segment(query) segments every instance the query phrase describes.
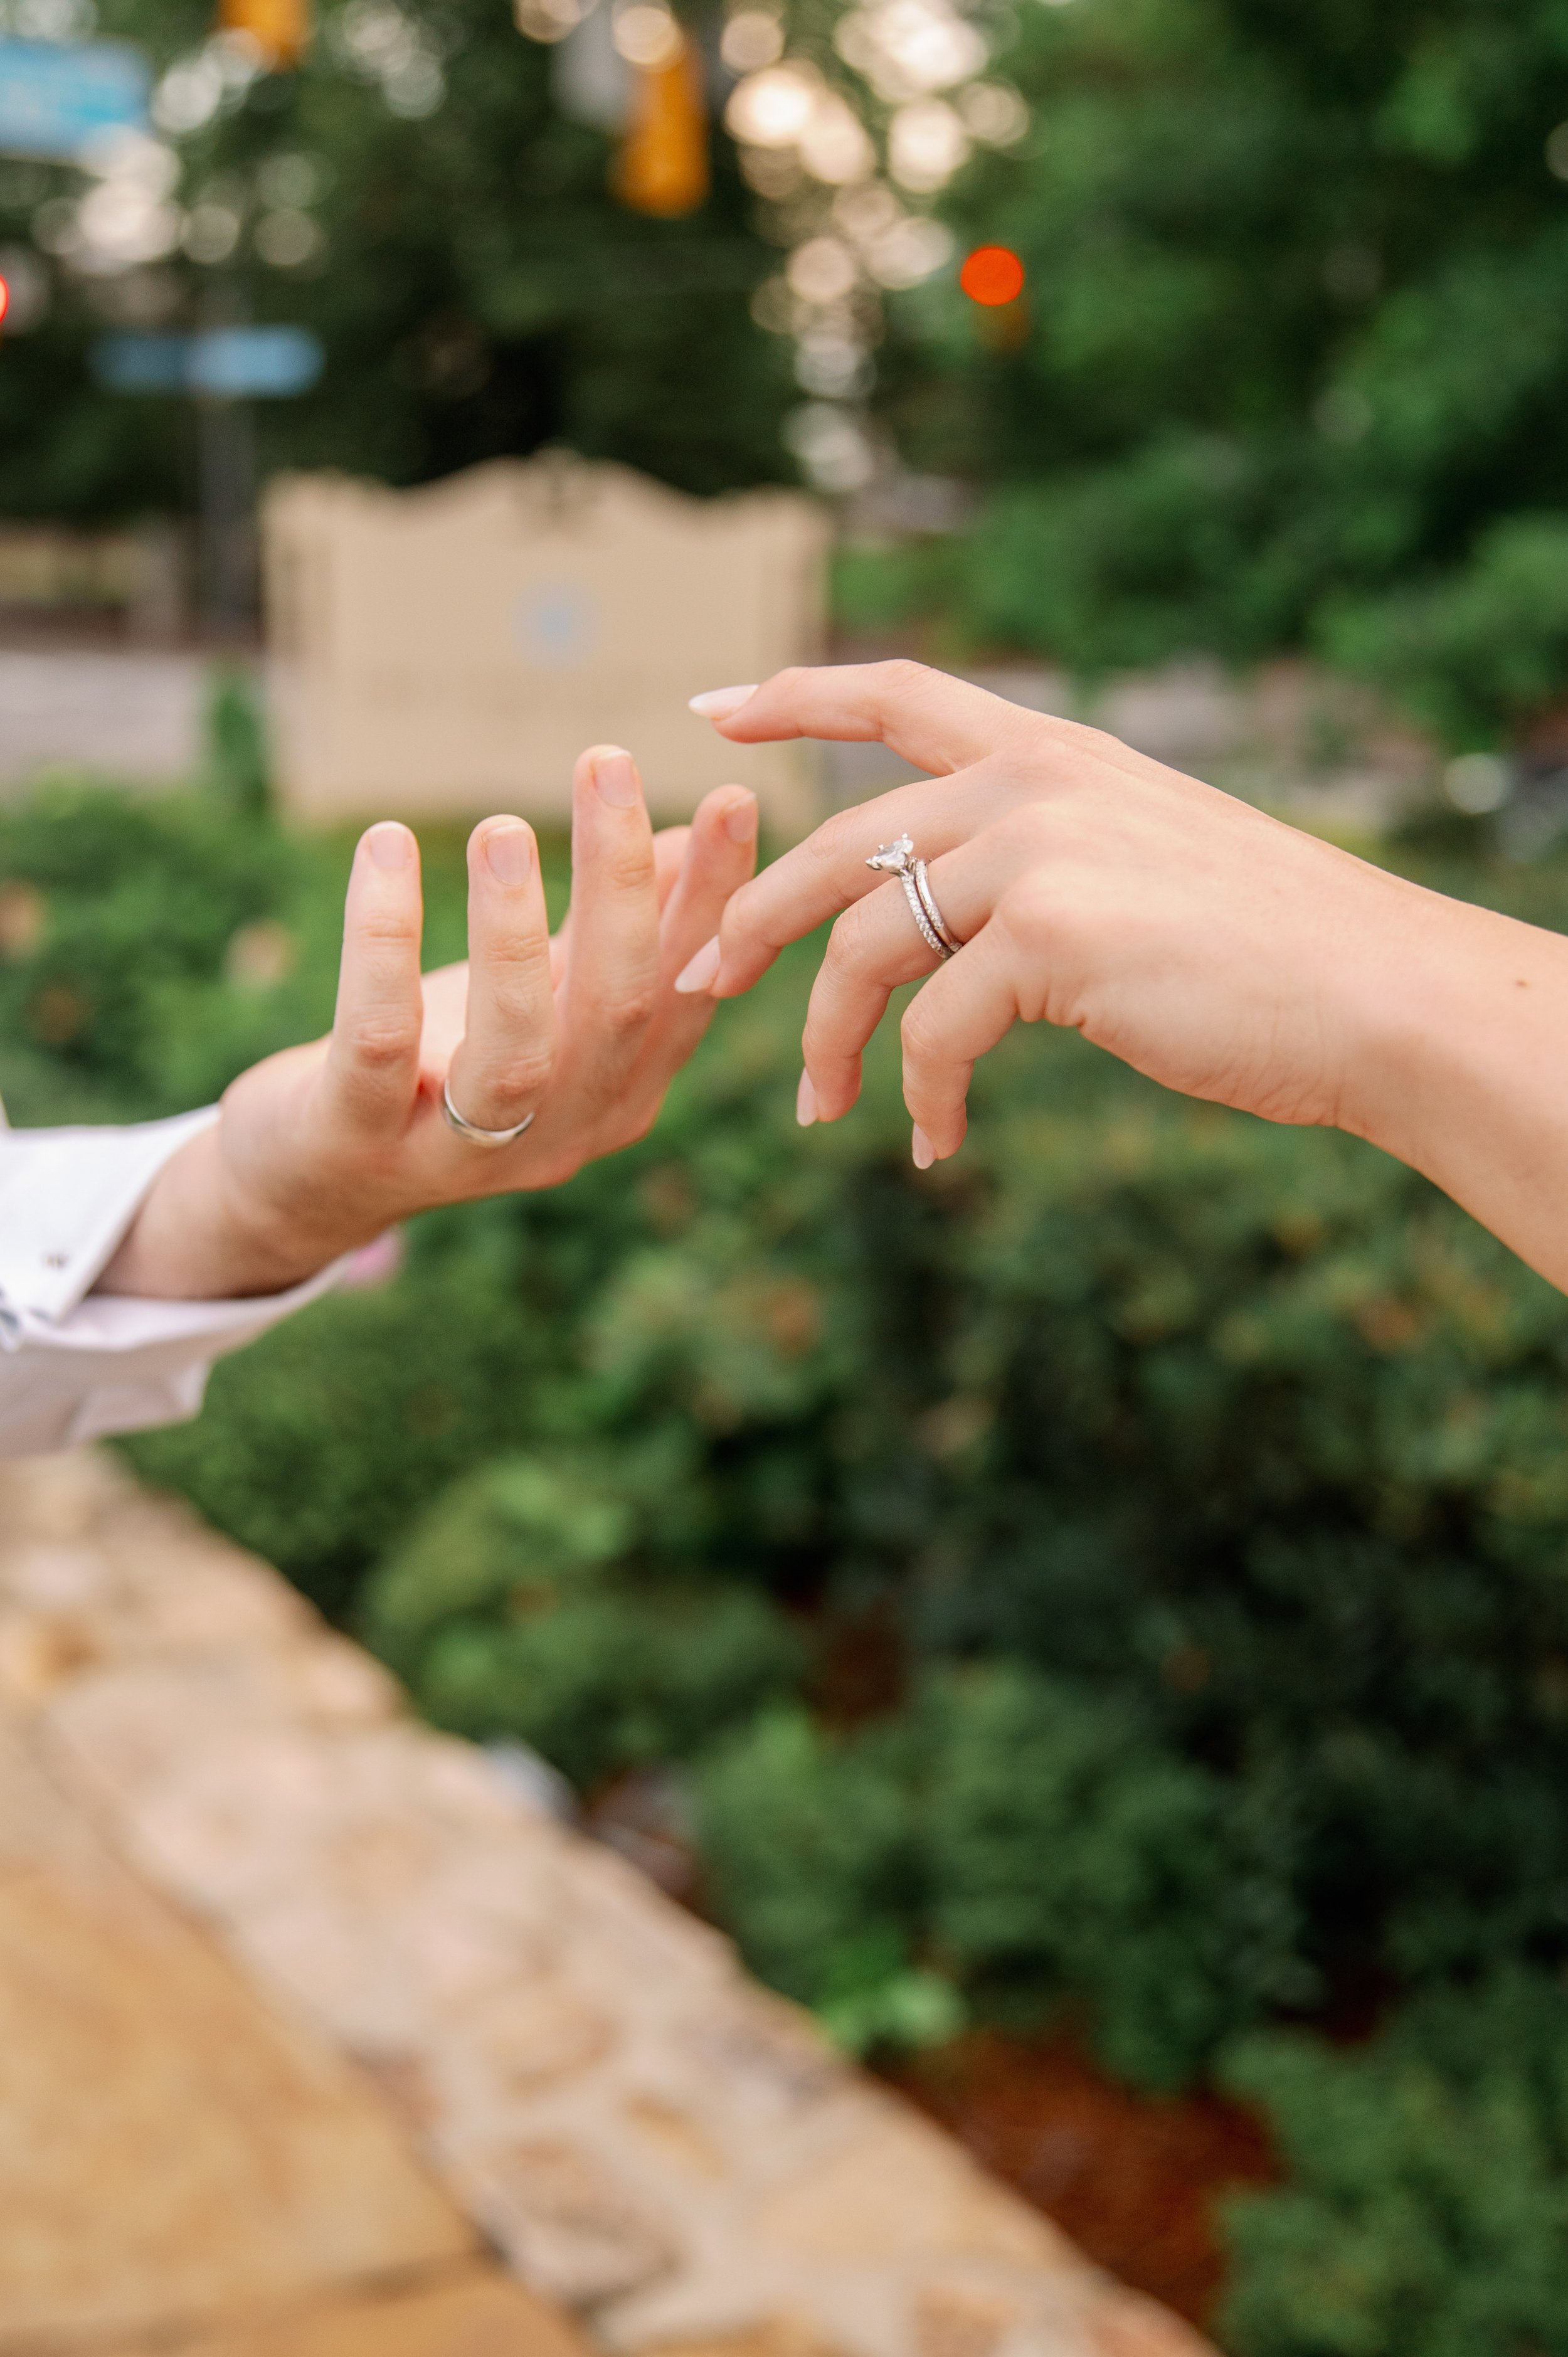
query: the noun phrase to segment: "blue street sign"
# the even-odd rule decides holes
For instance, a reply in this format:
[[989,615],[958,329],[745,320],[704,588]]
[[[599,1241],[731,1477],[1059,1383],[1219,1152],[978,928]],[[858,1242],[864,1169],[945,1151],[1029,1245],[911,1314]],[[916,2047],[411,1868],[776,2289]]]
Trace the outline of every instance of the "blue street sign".
[[0,154],[33,159],[71,161],[102,134],[124,130],[148,132],[151,72],[147,60],[134,48],[112,41],[69,45],[0,38]]
[[317,337],[296,326],[214,328],[190,336],[131,332],[103,338],[93,347],[92,367],[99,382],[110,391],[127,393],[188,393],[216,399],[294,397],[309,390],[321,376],[325,356]]

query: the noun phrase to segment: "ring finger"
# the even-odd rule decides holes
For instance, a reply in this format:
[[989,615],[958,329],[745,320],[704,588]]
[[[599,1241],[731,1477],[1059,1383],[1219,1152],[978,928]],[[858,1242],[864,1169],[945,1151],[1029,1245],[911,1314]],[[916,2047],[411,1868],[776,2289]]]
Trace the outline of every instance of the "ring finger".
[[716,940],[693,960],[678,986],[727,998],[751,986],[786,945],[877,889],[878,878],[865,863],[881,846],[908,832],[928,856],[955,848],[1015,807],[1026,790],[996,763],[901,787],[830,820],[736,893],[725,912]]
[[[863,1054],[896,988],[932,974],[942,962],[921,936],[901,881],[894,877],[847,909],[836,922],[812,990],[802,1044],[804,1066],[819,1118],[834,1121],[850,1109],[860,1092]],[[968,942],[984,925],[1008,875],[1008,851],[1000,830],[993,829],[929,864],[927,882],[947,925],[962,942]]]
[[446,1082],[451,1103],[465,1118],[484,1130],[505,1130],[529,1118],[549,1082],[554,1054],[554,1015],[547,914],[533,831],[521,820],[506,816],[483,823],[469,840],[469,968],[465,1035],[453,1056]]

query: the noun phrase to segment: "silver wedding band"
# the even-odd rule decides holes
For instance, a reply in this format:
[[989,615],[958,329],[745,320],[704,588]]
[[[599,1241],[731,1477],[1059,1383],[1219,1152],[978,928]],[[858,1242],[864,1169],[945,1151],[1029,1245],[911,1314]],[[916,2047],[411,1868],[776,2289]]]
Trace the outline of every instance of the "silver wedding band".
[[872,869],[897,877],[915,922],[927,945],[944,962],[964,946],[944,920],[930,887],[926,860],[916,856],[912,839],[907,834],[884,845],[865,864]]
[[508,1146],[522,1135],[533,1124],[536,1114],[532,1110],[517,1125],[501,1130],[488,1130],[472,1123],[457,1111],[451,1099],[448,1082],[444,1082],[442,1104],[444,1116],[447,1125],[456,1134],[470,1143],[488,1148],[497,1148]]

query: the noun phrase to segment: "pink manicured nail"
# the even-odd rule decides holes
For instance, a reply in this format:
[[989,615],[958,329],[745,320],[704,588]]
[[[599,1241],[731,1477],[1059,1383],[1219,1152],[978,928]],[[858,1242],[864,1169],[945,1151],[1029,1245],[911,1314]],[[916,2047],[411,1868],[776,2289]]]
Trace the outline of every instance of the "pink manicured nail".
[[629,754],[621,748],[607,747],[598,750],[594,760],[594,778],[600,798],[610,806],[622,809],[634,807],[639,800],[639,781],[636,768]]
[[797,1121],[801,1127],[809,1127],[819,1120],[819,1104],[816,1091],[808,1072],[802,1071],[798,1090],[797,1103]]
[[697,716],[712,721],[722,721],[731,716],[757,692],[756,683],[701,693],[689,699],[689,708]]
[[747,844],[755,838],[757,825],[757,807],[756,797],[748,794],[745,802],[736,803],[726,812],[724,823],[726,834],[736,844]]
[[495,828],[484,837],[484,851],[486,862],[495,879],[506,887],[521,886],[529,880],[533,866],[533,847],[532,834],[526,827],[520,824]]
[[923,1171],[932,1167],[936,1158],[935,1150],[929,1140],[918,1125],[914,1125],[912,1136],[912,1151],[915,1167]]
[[373,864],[385,871],[408,867],[413,854],[413,838],[406,827],[396,822],[385,822],[371,827],[366,838],[370,856]]
[[698,951],[675,980],[674,988],[678,993],[695,994],[708,990],[717,974],[721,960],[721,944],[716,935]]

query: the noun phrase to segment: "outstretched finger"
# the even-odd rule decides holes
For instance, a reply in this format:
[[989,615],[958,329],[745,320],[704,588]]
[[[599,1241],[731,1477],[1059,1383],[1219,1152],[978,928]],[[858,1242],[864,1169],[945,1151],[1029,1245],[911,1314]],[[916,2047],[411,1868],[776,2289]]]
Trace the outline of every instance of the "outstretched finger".
[[[732,896],[752,877],[759,836],[757,796],[743,787],[730,785],[714,789],[700,804],[692,823],[681,866],[663,905],[660,932],[661,983],[671,985],[704,941],[711,938]],[[703,1028],[701,1004],[692,1007],[689,1004],[660,1008],[665,1015],[695,1020]]]
[[834,815],[736,893],[726,908],[716,937],[698,953],[678,982],[682,990],[704,990],[720,998],[737,995],[753,985],[785,946],[879,888],[886,878],[866,864],[876,850],[907,834],[928,861],[956,848],[1017,805],[1019,788],[1004,765],[985,763],[958,778],[917,781]]
[[607,1109],[595,1141],[596,1152],[609,1152],[643,1135],[657,1114],[671,1079],[693,1051],[715,1011],[715,1001],[704,995],[677,995],[671,986],[695,943],[711,933],[731,892],[750,875],[757,848],[757,811],[755,796],[741,787],[714,789],[699,806],[693,821],[679,874],[665,904],[661,920],[658,998],[638,1061],[623,1095]]
[[551,1077],[554,1048],[554,1014],[547,915],[534,833],[521,819],[501,816],[475,828],[467,849],[469,965],[465,1033],[446,1076],[452,1103],[467,1120],[487,1130],[514,1127],[534,1112]]
[[1039,716],[963,681],[910,661],[898,660],[874,664],[791,668],[755,688],[713,690],[691,698],[691,708],[732,742],[756,743],[809,737],[843,741],[882,741],[902,758],[935,775],[950,775],[1039,726]]
[[326,1071],[329,1103],[335,1114],[361,1135],[398,1135],[407,1123],[418,1086],[423,1003],[419,965],[423,914],[418,845],[410,830],[397,822],[384,822],[369,829],[357,847],[347,899],[338,990]]
[[[656,888],[660,911],[665,908],[681,873],[691,832],[690,826],[682,824],[660,830],[653,836]],[[564,982],[568,963],[571,931],[571,914],[569,909],[551,940],[551,967],[553,983],[558,990]]]
[[905,1101],[915,1125],[914,1155],[921,1168],[957,1153],[967,1129],[967,1098],[974,1064],[1001,1040],[1020,1015],[1011,948],[1003,927],[989,922],[959,956],[935,973],[907,1007],[901,1026]]
[[572,924],[562,996],[561,1083],[549,1110],[552,1125],[583,1134],[621,1093],[638,1056],[656,1002],[659,972],[660,914],[655,849],[639,774],[629,754],[618,747],[595,747],[579,759],[574,780]]
[[[859,1095],[863,1054],[896,988],[932,973],[940,957],[927,941],[900,879],[877,879],[877,887],[843,913],[834,926],[813,988],[802,1043],[804,1066],[811,1091],[801,1100],[808,1115],[833,1121],[848,1111]],[[1004,830],[988,832],[937,861],[928,871],[927,884],[950,931],[966,945],[984,926],[1015,856]]]

